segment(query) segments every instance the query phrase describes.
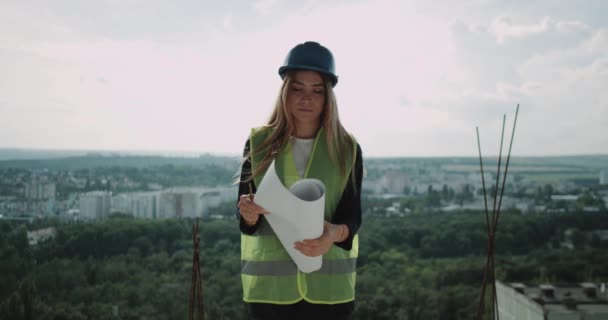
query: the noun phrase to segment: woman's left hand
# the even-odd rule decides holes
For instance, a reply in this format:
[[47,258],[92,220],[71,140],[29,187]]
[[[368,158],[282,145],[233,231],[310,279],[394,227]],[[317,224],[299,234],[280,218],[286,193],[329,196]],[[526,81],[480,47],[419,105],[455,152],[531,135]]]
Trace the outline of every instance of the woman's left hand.
[[308,239],[296,242],[295,241],[294,248],[298,250],[303,254],[310,257],[314,257],[322,255],[328,252],[331,247],[336,240],[337,226],[332,224],[326,221],[324,224],[323,234],[319,238],[315,239]]

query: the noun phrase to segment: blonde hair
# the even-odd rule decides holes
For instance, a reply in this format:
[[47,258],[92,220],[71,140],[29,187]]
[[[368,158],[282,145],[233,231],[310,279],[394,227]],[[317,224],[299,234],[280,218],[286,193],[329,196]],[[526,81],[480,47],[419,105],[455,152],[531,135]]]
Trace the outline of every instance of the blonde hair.
[[[256,176],[265,171],[277,154],[288,142],[291,137],[295,135],[296,131],[294,115],[289,112],[287,104],[287,97],[293,78],[293,72],[288,72],[279,91],[274,108],[265,127],[271,129],[271,132],[265,140],[253,151],[265,155],[253,172],[247,173],[247,178],[244,182],[250,181]],[[336,98],[330,81],[324,76],[325,100],[322,112],[320,117],[321,125],[325,130],[326,142],[331,160],[338,162],[342,175],[346,174],[348,154],[351,154],[354,158],[356,150],[352,150],[353,143],[353,139],[341,124],[339,117]],[[243,159],[245,162],[251,155],[251,147]],[[354,179],[354,167],[351,172]]]

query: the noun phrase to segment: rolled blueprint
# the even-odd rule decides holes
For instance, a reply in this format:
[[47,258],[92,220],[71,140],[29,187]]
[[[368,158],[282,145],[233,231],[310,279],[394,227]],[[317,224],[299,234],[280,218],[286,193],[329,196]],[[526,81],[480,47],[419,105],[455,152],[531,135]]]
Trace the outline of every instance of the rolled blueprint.
[[288,190],[277,176],[273,160],[257,189],[255,196],[255,202],[270,212],[265,217],[285,249],[300,271],[307,273],[319,270],[322,265],[322,257],[307,257],[293,247],[295,242],[307,239],[315,239],[321,236],[323,232],[325,200],[325,186],[319,179],[303,179],[296,182]]

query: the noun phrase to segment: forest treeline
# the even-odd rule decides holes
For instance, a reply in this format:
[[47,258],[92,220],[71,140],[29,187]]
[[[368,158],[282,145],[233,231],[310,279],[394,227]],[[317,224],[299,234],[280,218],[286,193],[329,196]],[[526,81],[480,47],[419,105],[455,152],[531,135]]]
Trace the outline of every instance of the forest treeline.
[[[99,223],[58,224],[52,220],[31,222],[32,224],[0,221],[0,319],[186,319],[188,312],[188,301],[192,271],[192,220],[140,220],[117,215]],[[357,295],[355,319],[473,319],[477,308],[487,246],[484,215],[475,212],[412,215],[392,218],[365,217],[360,232],[360,253],[357,270]],[[608,245],[597,230],[608,230],[608,220],[605,214],[524,215],[514,212],[503,212],[498,226],[497,241],[497,278],[504,282],[551,283],[604,282],[608,280]],[[240,264],[240,239],[238,225],[235,220],[201,220],[200,224],[203,297],[207,319],[245,319],[239,272]],[[32,246],[28,245],[27,230],[54,225],[58,231],[54,239]]]

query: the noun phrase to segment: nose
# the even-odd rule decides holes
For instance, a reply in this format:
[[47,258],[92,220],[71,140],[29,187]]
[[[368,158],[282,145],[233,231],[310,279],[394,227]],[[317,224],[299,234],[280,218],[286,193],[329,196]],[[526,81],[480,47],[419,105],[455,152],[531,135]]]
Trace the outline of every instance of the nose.
[[312,93],[307,91],[306,90],[303,94],[302,99],[305,100],[312,100]]

